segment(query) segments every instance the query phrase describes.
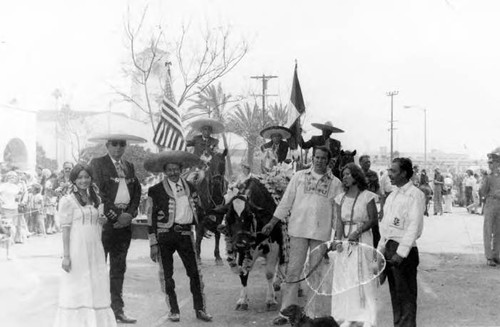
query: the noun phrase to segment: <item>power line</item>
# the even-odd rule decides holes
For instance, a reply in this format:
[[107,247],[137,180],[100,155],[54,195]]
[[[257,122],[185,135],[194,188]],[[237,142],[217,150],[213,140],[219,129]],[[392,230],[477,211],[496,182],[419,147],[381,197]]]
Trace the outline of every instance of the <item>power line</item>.
[[391,97],[391,111],[390,130],[390,163],[392,163],[393,157],[393,132],[394,128],[393,109],[393,100],[394,96],[398,95],[398,91],[389,91],[391,92],[387,92],[386,95]]
[[262,94],[258,94],[255,96],[259,96],[262,97],[262,114],[263,126],[265,126],[265,115],[266,101],[266,97],[271,96],[276,96],[278,95],[270,94],[266,94],[267,88],[267,84],[270,79],[276,78],[279,76],[261,74],[263,75],[259,76],[251,76],[252,79],[261,79],[262,81]]

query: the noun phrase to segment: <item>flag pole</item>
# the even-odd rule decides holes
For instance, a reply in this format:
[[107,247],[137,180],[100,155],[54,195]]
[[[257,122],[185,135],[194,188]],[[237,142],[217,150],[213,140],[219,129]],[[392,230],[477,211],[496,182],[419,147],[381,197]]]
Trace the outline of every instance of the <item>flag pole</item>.
[[[300,161],[301,169],[304,165],[304,158],[303,149],[301,145],[300,148]],[[302,137],[302,130],[301,125],[302,127],[301,118],[300,116],[299,118],[299,130],[300,132],[299,137]],[[296,58],[295,60],[295,71],[299,70],[298,69],[298,62]],[[299,146],[299,144],[296,145]]]

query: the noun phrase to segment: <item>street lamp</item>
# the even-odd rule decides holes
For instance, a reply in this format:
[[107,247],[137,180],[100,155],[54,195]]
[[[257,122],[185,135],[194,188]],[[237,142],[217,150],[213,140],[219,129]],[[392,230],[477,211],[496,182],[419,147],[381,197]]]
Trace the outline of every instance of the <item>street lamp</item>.
[[427,122],[426,115],[427,110],[426,108],[414,105],[405,105],[404,108],[409,109],[413,108],[421,110],[424,112],[424,166],[426,169],[427,165],[427,131],[426,120]]

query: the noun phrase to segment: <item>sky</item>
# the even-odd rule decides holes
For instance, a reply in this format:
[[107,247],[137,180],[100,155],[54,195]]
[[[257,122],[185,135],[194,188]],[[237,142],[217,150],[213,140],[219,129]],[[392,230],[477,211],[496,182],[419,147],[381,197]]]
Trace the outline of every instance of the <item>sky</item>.
[[422,152],[424,148],[424,107],[427,114],[427,149],[469,154],[474,158],[485,158],[485,154],[500,144],[499,122],[500,43],[497,36],[500,29],[500,1],[472,0],[348,0],[289,1],[189,0],[156,0],[152,1],[94,0],[79,1],[61,0],[5,0],[0,2],[0,104],[16,99],[19,106],[33,110],[54,109],[55,101],[51,94],[56,87],[63,92],[64,100],[77,110],[105,110],[117,99],[110,86],[124,86],[127,82],[120,69],[129,60],[124,32],[124,22],[129,8],[132,19],[138,19],[145,4],[149,7],[145,28],[152,30],[161,25],[167,36],[177,36],[182,22],[188,22],[196,28],[204,24],[209,26],[230,25],[234,36],[249,41],[249,53],[237,67],[221,81],[225,91],[235,95],[246,95],[259,92],[261,85],[249,76],[264,74],[280,76],[269,82],[268,92],[279,96],[269,98],[269,103],[289,101],[295,59],[306,105],[304,129],[309,136],[320,132],[309,124],[329,120],[346,133],[336,135],[346,149],[373,153],[383,146],[390,147],[389,121],[392,113],[388,91],[399,91],[394,98],[394,149],[403,152]]

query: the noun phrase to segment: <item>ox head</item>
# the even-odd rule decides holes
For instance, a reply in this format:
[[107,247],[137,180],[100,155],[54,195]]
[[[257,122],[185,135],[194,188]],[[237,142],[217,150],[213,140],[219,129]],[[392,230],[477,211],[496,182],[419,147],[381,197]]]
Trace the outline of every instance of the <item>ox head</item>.
[[242,195],[237,195],[231,202],[231,209],[226,218],[228,226],[227,227],[232,239],[232,243],[239,249],[246,250],[254,246],[257,241],[257,232],[258,228],[255,214],[251,207],[251,206],[247,199]]

